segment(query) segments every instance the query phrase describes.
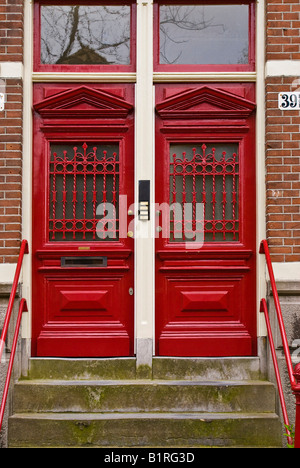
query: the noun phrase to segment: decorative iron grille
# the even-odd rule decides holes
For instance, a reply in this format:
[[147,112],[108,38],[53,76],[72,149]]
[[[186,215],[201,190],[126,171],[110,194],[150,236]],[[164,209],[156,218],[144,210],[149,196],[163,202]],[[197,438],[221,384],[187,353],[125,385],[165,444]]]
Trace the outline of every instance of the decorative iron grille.
[[[197,233],[201,230],[204,242],[227,242],[239,240],[239,168],[238,143],[217,143],[208,145],[203,144],[197,152],[196,145],[186,144],[172,144],[170,150],[170,202],[173,207],[171,211],[170,236],[170,242],[195,241]],[[197,204],[202,204],[203,219],[197,219]],[[178,206],[183,207],[178,211]],[[183,156],[178,156],[179,152]]]
[[110,241],[119,239],[118,221],[119,177],[119,144],[101,143],[91,144],[84,143],[79,151],[79,145],[61,144],[51,144],[50,171],[49,237],[50,241]]

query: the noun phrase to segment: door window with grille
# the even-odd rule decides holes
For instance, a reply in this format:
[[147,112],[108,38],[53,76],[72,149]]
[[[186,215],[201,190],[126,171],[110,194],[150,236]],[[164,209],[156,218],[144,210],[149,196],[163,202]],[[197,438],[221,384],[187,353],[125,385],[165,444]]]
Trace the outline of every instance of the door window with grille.
[[[202,143],[170,144],[170,204],[173,208],[171,212],[171,241],[192,241],[202,229],[204,242],[212,242],[239,241],[239,215],[238,211],[239,177],[238,143],[208,143]],[[199,215],[202,211],[196,209],[202,205],[203,218],[199,220]]]
[[119,145],[107,143],[78,143],[74,144],[51,144],[50,175],[49,241],[89,241],[114,240],[118,239],[117,230],[119,187]]

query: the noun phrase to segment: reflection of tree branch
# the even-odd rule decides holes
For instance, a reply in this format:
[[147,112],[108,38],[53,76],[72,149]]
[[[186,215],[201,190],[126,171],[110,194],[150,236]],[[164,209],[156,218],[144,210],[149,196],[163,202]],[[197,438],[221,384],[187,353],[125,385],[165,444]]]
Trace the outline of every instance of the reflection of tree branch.
[[[167,30],[163,27],[161,27],[161,36],[161,42],[160,53],[166,63],[171,64],[173,64],[177,62],[182,54],[182,51],[178,54],[176,58],[172,61],[167,57],[166,50],[167,39],[172,42],[176,44],[179,44],[188,41],[176,41],[168,34]],[[162,45],[162,41],[163,39],[163,43]]]
[[75,41],[79,23],[79,6],[75,6],[74,9],[72,6],[72,14],[73,20],[72,27],[70,35],[69,42],[65,50],[61,56],[57,63],[63,63],[64,61],[69,55]]
[[[52,7],[43,7],[42,12],[42,35],[41,39],[42,51],[42,63],[56,63],[60,64],[67,63],[71,56],[74,61],[76,53],[80,54],[82,58],[85,51],[89,51],[93,54],[89,57],[93,64],[93,57],[97,60],[102,57],[103,63],[129,63],[130,37],[130,10],[128,6],[122,7],[110,6],[58,6]],[[105,52],[103,56],[98,55],[101,51]]]
[[[160,53],[165,63],[170,64],[177,63],[182,54],[182,50],[174,60],[169,59],[166,49],[169,41],[175,44],[180,44],[187,43],[189,40],[174,40],[174,35],[176,38],[176,31],[172,38],[172,30],[164,25],[171,25],[179,29],[189,31],[201,31],[208,28],[222,28],[223,32],[225,31],[224,24],[213,24],[214,18],[205,19],[205,15],[204,8],[202,9],[200,21],[194,6],[193,8],[182,6],[165,6],[163,18],[160,18]],[[189,20],[192,16],[193,20]]]
[[[186,30],[199,31],[211,27],[221,27],[225,31],[224,24],[213,24],[214,18],[210,18],[210,19],[206,21],[204,11],[202,11],[202,20],[198,23],[196,19],[191,21],[187,19],[195,12],[195,8],[190,9],[186,9],[185,13],[182,6],[174,7],[168,6],[168,12],[169,16],[164,20],[160,20],[160,25],[167,24],[173,24],[177,27],[181,29]],[[182,16],[179,15],[182,13]]]

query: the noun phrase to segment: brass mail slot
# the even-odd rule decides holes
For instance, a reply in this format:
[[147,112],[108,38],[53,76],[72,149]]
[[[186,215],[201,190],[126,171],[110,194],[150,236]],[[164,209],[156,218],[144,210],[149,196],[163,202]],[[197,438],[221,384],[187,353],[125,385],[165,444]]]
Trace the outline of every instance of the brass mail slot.
[[88,268],[90,267],[95,268],[102,267],[107,267],[107,257],[62,257],[61,260],[61,267],[64,268],[68,267],[83,268]]

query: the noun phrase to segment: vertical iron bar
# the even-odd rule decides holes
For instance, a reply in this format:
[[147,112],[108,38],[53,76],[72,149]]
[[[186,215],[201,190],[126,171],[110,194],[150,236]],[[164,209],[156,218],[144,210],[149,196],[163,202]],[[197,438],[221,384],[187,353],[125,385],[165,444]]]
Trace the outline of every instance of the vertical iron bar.
[[205,239],[205,234],[206,212],[206,172],[205,174],[206,168],[206,153],[205,155],[206,146],[204,143],[202,146],[203,153],[202,157],[203,171],[203,180],[202,197],[204,216],[204,241]]
[[52,230],[53,228],[52,234],[52,238],[54,241],[55,237],[55,229],[56,209],[57,196],[56,185],[56,161],[57,153],[54,153],[53,155],[54,159],[53,166],[53,184],[52,191],[53,199],[52,204],[53,202],[52,211],[53,223]]
[[183,152],[182,157],[183,155],[183,163],[182,168],[183,166],[183,173],[182,171],[183,176],[182,189],[182,239],[186,241],[185,231],[186,233],[186,213],[185,209],[186,199],[186,169],[187,165],[186,152]]
[[93,157],[94,158],[93,163],[93,197],[92,201],[93,205],[93,240],[95,240],[96,236],[96,227],[97,223],[96,220],[97,200],[97,187],[96,183],[97,173],[97,148],[95,147],[93,148],[94,152]]
[[173,193],[172,191],[173,197],[173,202],[172,200],[173,208],[173,240],[175,240],[176,236],[176,230],[177,226],[176,219],[176,213],[175,206],[177,197],[176,184],[176,154],[173,154],[173,163],[171,163],[171,167],[173,164]]
[[86,142],[83,146],[84,151],[83,166],[83,177],[84,181],[83,186],[83,240],[87,239],[86,238],[86,220],[87,200],[87,167],[88,163],[87,154],[87,146]]
[[193,196],[192,200],[193,205],[192,214],[192,229],[195,234],[196,232],[197,227],[196,212],[197,196],[196,195],[196,148],[194,148],[193,151],[192,167],[193,171],[192,170],[193,180]]
[[112,228],[114,235],[116,235],[117,223],[116,217],[117,211],[117,206],[116,208],[117,203],[116,190],[116,180],[117,174],[116,170],[117,162],[117,154],[115,151],[113,154],[113,178],[112,197],[112,201],[114,208],[114,212],[113,214],[114,218],[112,221]]
[[[104,170],[103,175],[103,209],[104,217],[106,212],[107,192],[107,185],[106,187],[107,181],[107,151],[103,151],[104,158],[103,159],[103,166]],[[105,240],[105,224],[102,223],[103,240],[104,238]]]
[[72,226],[73,234],[73,240],[77,239],[76,238],[76,214],[77,194],[77,163],[78,165],[77,157],[77,149],[78,148],[74,147],[74,169],[73,188],[73,221]]
[[226,228],[225,230],[226,222],[226,207],[227,201],[226,182],[226,152],[223,152],[223,159],[222,157],[223,165],[223,206],[222,215],[223,235],[223,240],[226,241]]
[[[212,152],[213,161],[212,164],[212,173],[213,181],[212,194],[213,222],[213,226],[215,226],[216,222],[215,212],[216,208],[216,178],[215,180],[216,174],[216,163],[215,154],[215,150],[213,147]],[[213,235],[213,240],[215,240],[216,236],[216,231],[214,228]]]
[[238,165],[237,160],[236,162],[237,156],[235,152],[233,155],[234,164],[233,165],[233,183],[232,202],[233,226],[233,240],[236,240],[236,205],[237,201],[236,196],[236,166]]
[[67,203],[66,196],[67,192],[66,191],[66,181],[67,163],[68,165],[67,158],[67,151],[65,151],[63,152],[64,156],[63,165],[64,170],[63,175],[63,238],[65,241],[66,235],[66,201]]

